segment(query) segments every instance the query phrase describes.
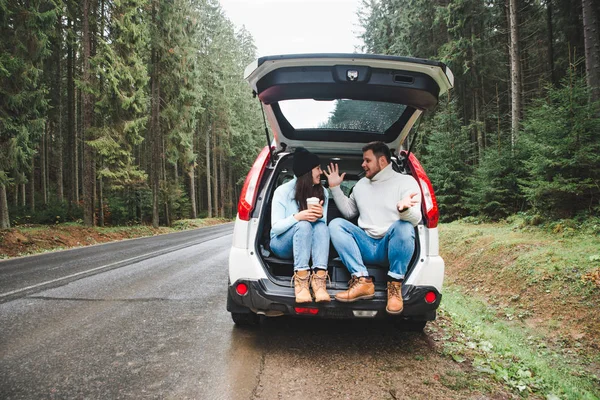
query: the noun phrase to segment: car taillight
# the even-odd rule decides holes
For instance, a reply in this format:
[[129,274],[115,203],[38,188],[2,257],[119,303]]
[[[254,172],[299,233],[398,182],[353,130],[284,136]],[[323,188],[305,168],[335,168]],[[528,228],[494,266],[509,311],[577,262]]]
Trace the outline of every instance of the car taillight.
[[[410,153],[408,160],[413,176],[418,182],[422,191],[422,207],[425,217],[425,223],[428,228],[433,228],[437,227],[439,216],[439,211],[431,182],[420,163],[413,153]],[[403,152],[404,156],[407,153]]]
[[240,199],[238,205],[238,215],[241,220],[249,221],[252,210],[254,209],[258,186],[266,165],[269,160],[270,156],[269,148],[265,146],[258,156],[248,174],[245,181],[240,195]]
[[294,309],[297,314],[303,314],[314,315],[318,314],[319,310],[314,308],[299,307],[295,307]]
[[431,304],[435,302],[437,298],[437,296],[435,292],[431,291],[426,293],[425,298],[424,298],[426,303]]
[[236,291],[239,295],[243,296],[247,294],[248,292],[248,286],[244,283],[238,283],[236,286]]

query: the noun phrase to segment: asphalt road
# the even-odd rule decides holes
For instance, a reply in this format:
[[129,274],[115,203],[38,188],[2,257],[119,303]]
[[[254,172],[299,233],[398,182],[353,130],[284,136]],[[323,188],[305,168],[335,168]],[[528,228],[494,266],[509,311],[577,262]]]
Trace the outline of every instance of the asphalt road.
[[402,333],[385,323],[369,321],[332,321],[276,318],[266,321],[257,329],[239,329],[234,326],[226,309],[227,261],[233,225],[229,224],[179,234],[135,240],[22,259],[22,271],[17,260],[0,263],[0,295],[11,292],[0,304],[0,399],[351,399],[362,398],[377,399],[426,398],[431,399],[488,398],[444,384],[440,377],[470,376],[468,371],[456,372],[456,363],[439,355],[427,334]]

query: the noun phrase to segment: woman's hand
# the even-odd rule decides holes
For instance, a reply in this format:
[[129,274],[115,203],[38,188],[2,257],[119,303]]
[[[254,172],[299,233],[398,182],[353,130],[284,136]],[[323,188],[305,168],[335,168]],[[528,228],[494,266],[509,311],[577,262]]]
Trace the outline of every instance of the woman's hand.
[[300,212],[294,215],[295,219],[299,221],[303,221],[304,220],[310,222],[315,222],[319,219],[323,217],[323,201],[320,201],[320,204],[311,206],[307,209]]

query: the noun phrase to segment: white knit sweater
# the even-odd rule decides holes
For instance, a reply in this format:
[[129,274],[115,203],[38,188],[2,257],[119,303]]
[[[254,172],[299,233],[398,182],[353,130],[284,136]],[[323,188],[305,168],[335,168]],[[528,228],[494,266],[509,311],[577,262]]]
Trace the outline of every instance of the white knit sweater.
[[[422,218],[421,209],[421,192],[418,182],[411,176],[398,173],[392,169],[391,163],[379,172],[372,179],[364,178],[360,179],[354,187],[350,197],[346,197],[339,186],[330,188],[333,198],[339,210],[345,218],[350,219],[359,214],[358,224],[370,237],[377,238],[383,237],[391,225],[398,220],[405,220],[416,226]],[[413,198],[419,201],[419,203],[400,214],[396,206],[401,199],[414,192],[419,194]]]

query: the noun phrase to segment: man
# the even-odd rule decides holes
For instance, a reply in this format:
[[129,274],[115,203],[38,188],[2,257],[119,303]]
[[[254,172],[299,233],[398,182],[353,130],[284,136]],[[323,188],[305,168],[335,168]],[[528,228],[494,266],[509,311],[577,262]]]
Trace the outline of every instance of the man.
[[[336,301],[351,302],[361,299],[372,299],[374,295],[374,284],[364,264],[389,264],[387,291],[388,295],[386,311],[391,314],[400,314],[403,309],[401,289],[406,272],[415,247],[415,236],[414,227],[421,221],[421,192],[417,181],[411,176],[398,173],[392,169],[390,150],[384,142],[372,142],[363,147],[363,161],[362,165],[365,175],[354,187],[350,197],[346,197],[340,187],[346,173],[340,175],[338,164],[329,164],[326,174],[333,198],[339,210],[346,219],[336,218],[329,224],[331,241],[352,276],[349,289],[336,295]],[[346,220],[354,217],[359,214],[357,226]]]

